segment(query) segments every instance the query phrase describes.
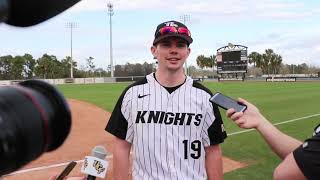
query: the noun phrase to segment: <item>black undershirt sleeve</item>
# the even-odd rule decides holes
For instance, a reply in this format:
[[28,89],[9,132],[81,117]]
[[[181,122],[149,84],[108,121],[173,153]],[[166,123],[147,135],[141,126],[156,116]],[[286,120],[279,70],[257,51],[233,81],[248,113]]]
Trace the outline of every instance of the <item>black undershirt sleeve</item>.
[[214,145],[219,144],[225,141],[224,140],[226,137],[227,139],[227,134],[224,128],[224,125],[221,116],[220,112],[217,106],[213,105],[213,109],[215,118],[215,120],[212,125],[208,128],[208,133],[210,141],[210,145]]
[[121,111],[121,108],[124,96],[126,92],[126,89],[119,98],[117,104],[116,104],[114,109],[109,120],[105,129],[108,132],[121,139],[125,140],[127,132],[128,124],[128,122],[123,115]]
[[308,180],[316,180],[320,179],[320,133],[316,133],[313,137],[308,139],[300,146],[295,150],[293,151],[293,155],[296,162],[299,168]]

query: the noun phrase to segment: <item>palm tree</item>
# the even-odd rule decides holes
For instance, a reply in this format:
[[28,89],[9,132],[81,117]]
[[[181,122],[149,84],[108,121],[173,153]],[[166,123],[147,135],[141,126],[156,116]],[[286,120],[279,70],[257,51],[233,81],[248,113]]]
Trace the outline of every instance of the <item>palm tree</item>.
[[281,55],[276,54],[275,69],[275,74],[278,74],[281,67],[282,62],[282,58]]
[[262,63],[261,68],[263,72],[264,73],[270,74],[269,73],[271,69],[271,62],[274,61],[275,55],[274,51],[271,49],[266,49],[264,54],[262,56]]
[[211,63],[210,67],[214,68],[216,65],[216,60],[215,62],[216,56],[214,55],[210,55],[209,58],[209,62]]
[[261,65],[262,58],[261,54],[260,54],[257,52],[254,52],[250,53],[248,57],[249,57],[249,63],[252,64],[253,62],[254,67],[260,67]]
[[196,60],[198,66],[202,69],[205,67],[205,58],[207,58],[203,55],[199,55]]
[[271,55],[270,60],[270,68],[269,66],[270,72],[273,74],[277,74],[275,73],[276,67],[277,59],[276,55]]

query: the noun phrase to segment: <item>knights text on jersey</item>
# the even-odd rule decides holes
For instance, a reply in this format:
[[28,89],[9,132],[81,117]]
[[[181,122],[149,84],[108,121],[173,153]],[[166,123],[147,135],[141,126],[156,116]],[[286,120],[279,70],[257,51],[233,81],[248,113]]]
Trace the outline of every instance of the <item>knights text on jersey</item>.
[[131,85],[123,92],[116,105],[105,130],[117,137],[127,141],[132,144],[133,162],[133,166],[132,173],[133,179],[172,179],[185,180],[206,179],[205,158],[205,147],[221,143],[226,139],[226,134],[218,107],[212,105],[209,100],[212,94],[210,91],[200,84],[187,77],[186,82],[173,92],[169,93],[165,88],[158,83],[151,73],[143,79]]

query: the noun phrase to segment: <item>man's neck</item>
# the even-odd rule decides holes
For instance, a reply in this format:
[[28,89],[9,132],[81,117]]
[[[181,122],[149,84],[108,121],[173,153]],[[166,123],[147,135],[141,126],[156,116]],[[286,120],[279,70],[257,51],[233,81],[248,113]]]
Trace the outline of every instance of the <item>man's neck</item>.
[[158,69],[155,74],[157,80],[162,86],[169,87],[174,87],[184,83],[186,79],[186,77],[184,73],[183,69],[182,69],[178,71],[170,71],[162,72],[162,71]]

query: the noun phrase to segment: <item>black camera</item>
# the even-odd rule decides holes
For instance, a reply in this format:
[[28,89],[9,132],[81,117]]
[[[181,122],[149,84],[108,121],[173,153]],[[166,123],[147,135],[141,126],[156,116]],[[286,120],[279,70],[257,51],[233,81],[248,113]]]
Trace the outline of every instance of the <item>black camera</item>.
[[[43,81],[35,80],[28,80],[13,86],[6,86],[0,87],[0,177],[11,172],[16,170],[24,165],[40,156],[42,153],[54,150],[62,144],[68,135],[71,128],[71,113],[65,98],[57,91],[55,87]],[[0,0],[0,21],[13,26],[22,27],[27,27],[35,25],[55,16],[79,2],[80,0],[23,0]]]
[[3,22],[13,26],[23,27],[27,27],[35,25],[40,23],[59,14],[72,6],[81,0],[58,0],[60,1],[54,0],[0,0],[0,22]]
[[55,87],[43,81],[37,80],[27,80],[16,85],[0,87],[0,176],[16,170],[24,165],[40,156],[42,153],[54,150],[62,144],[68,135],[71,128],[71,115],[69,107],[63,95],[58,92]]

